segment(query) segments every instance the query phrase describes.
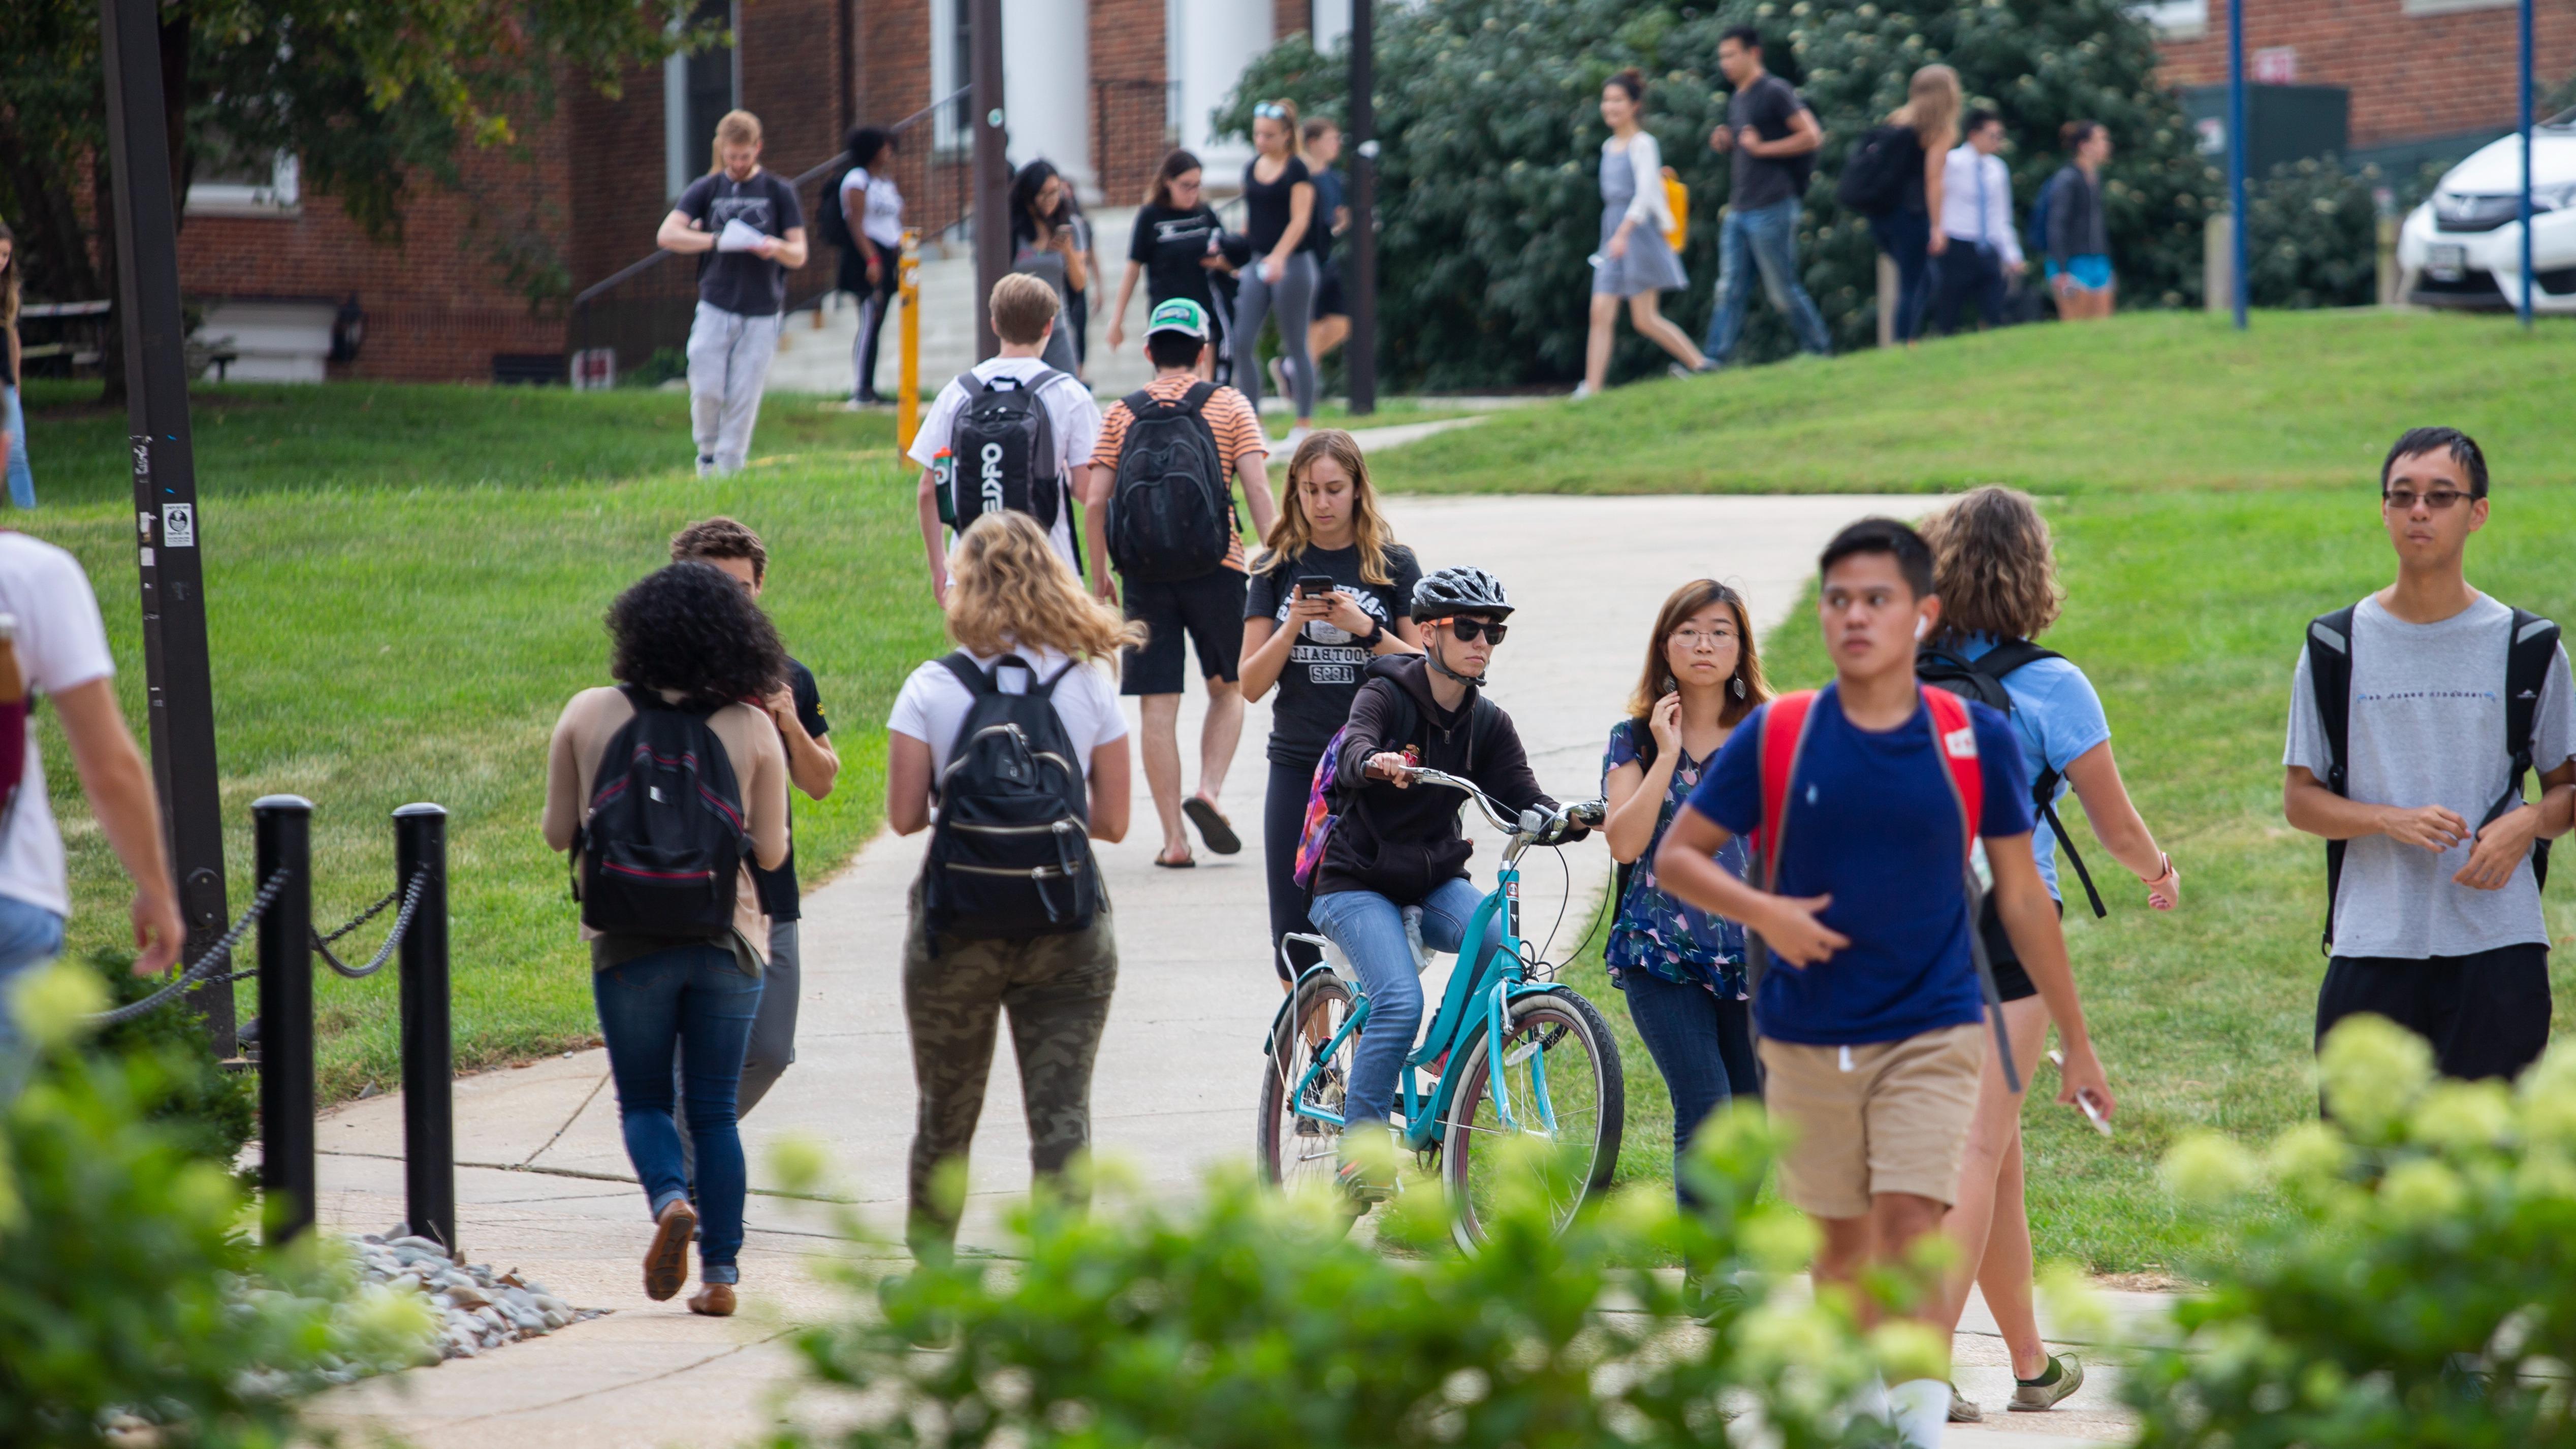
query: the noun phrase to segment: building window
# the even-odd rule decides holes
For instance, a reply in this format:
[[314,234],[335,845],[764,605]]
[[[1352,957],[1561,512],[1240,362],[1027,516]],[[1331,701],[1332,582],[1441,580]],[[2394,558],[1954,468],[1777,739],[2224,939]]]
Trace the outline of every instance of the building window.
[[687,29],[720,23],[725,29],[724,43],[667,59],[665,69],[666,165],[667,192],[674,198],[694,179],[706,173],[712,165],[712,137],[721,116],[739,106],[740,82],[738,52],[733,43],[740,19],[736,0],[700,0],[686,23]]
[[300,169],[296,156],[285,151],[249,156],[230,153],[219,140],[202,147],[186,195],[185,209],[190,215],[291,216],[300,214]]
[[[936,98],[967,90],[972,84],[972,0],[931,0],[931,95]],[[953,105],[941,107],[933,119],[935,147],[944,150],[970,145],[974,124],[972,95],[959,95]]]
[[2401,0],[2401,13],[2408,16],[2431,16],[2467,11],[2513,8],[2518,0]]
[[2147,21],[2161,39],[2193,39],[2206,33],[2209,23],[2209,0],[2140,0],[2130,6],[2132,13]]

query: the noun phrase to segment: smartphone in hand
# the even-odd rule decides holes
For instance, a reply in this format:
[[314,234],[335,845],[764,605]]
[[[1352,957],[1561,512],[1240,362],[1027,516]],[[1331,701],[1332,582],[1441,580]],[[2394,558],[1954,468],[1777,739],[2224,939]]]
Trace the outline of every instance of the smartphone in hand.
[[1296,585],[1298,596],[1302,598],[1310,598],[1328,595],[1335,591],[1337,586],[1334,580],[1328,576],[1301,576]]

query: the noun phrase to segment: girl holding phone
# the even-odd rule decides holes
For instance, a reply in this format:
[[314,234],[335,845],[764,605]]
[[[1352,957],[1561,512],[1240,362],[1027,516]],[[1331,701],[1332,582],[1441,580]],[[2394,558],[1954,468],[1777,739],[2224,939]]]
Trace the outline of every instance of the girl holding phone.
[[1307,916],[1308,894],[1294,880],[1294,865],[1314,770],[1332,736],[1346,721],[1367,663],[1376,654],[1418,652],[1421,636],[1410,616],[1411,596],[1422,572],[1411,550],[1397,544],[1379,512],[1361,451],[1348,431],[1325,429],[1311,432],[1295,450],[1277,520],[1252,568],[1245,611],[1239,683],[1246,700],[1258,700],[1277,686],[1267,757],[1269,768],[1263,830],[1270,911],[1270,956],[1284,986],[1314,960],[1310,948],[1297,948],[1293,966],[1280,955],[1282,936],[1315,931]]

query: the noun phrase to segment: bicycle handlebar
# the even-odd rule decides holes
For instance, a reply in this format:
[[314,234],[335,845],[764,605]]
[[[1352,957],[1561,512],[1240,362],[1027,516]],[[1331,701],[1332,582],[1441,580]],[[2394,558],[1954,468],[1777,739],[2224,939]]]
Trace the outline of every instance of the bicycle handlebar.
[[1512,813],[1470,780],[1435,769],[1417,766],[1405,769],[1404,776],[1408,782],[1441,785],[1461,791],[1471,798],[1494,827],[1510,835],[1536,841],[1546,834],[1545,823],[1557,820],[1585,829],[1600,828],[1606,819],[1606,802],[1595,799],[1562,807],[1552,816],[1544,817],[1539,828],[1526,828],[1523,818]]

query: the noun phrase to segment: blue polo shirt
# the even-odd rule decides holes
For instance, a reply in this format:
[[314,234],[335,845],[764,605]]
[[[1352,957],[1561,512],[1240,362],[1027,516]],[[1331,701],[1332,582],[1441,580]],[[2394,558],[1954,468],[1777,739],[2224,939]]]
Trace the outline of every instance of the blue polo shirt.
[[[1983,1019],[1982,993],[1973,966],[1960,811],[1924,707],[1896,730],[1870,733],[1849,723],[1830,687],[1815,700],[1805,748],[1788,790],[1786,841],[1777,890],[1793,897],[1832,896],[1819,920],[1852,943],[1825,961],[1800,969],[1775,957],[1756,994],[1756,1017],[1762,1036],[1800,1044],[1855,1045],[1892,1041]],[[1735,835],[1748,835],[1764,822],[1758,753],[1770,710],[1766,704],[1733,733],[1690,798],[1690,807]],[[1968,705],[1985,787],[1981,833],[1988,840],[2028,835],[2033,820],[2019,740],[2005,716],[1973,701]]]

